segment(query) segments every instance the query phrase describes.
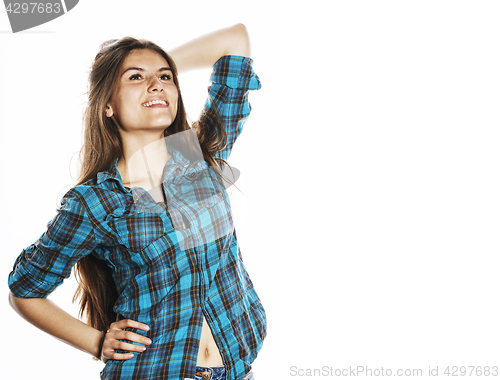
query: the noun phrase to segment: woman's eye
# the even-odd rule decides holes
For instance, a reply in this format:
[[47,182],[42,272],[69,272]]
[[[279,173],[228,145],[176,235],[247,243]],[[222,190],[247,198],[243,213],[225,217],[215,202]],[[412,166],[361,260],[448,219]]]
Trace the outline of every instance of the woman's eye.
[[172,79],[171,75],[167,74],[163,74],[160,78],[162,80],[168,80]]
[[131,80],[135,80],[140,79],[142,78],[140,74],[136,74],[132,75],[129,79]]

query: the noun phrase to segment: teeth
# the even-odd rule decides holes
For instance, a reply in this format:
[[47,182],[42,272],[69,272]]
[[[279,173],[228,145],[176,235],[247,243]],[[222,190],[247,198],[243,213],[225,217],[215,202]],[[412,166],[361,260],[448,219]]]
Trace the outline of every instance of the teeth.
[[144,104],[144,106],[148,107],[155,104],[162,104],[166,106],[167,105],[166,101],[160,100],[153,100],[149,102]]

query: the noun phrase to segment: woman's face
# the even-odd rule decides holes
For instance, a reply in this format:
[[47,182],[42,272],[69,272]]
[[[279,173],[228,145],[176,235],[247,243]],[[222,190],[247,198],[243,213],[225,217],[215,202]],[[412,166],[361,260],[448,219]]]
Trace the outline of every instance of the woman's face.
[[106,116],[112,117],[121,132],[131,133],[151,131],[163,132],[175,119],[177,111],[178,92],[173,80],[173,74],[167,62],[160,54],[148,49],[132,50],[122,63],[117,82],[111,100],[107,105]]

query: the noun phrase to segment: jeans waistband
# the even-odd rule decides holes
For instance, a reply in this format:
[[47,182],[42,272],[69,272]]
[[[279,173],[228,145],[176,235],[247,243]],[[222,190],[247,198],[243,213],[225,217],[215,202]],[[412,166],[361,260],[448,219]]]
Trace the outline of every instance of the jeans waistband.
[[197,365],[196,370],[195,380],[225,380],[225,376],[226,372],[224,366],[218,367],[208,367],[198,366]]

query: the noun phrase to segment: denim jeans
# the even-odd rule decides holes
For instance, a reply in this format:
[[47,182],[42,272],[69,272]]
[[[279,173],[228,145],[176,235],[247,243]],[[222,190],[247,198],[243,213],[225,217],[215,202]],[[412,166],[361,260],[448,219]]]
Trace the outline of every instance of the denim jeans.
[[[217,367],[205,367],[197,366],[196,371],[195,380],[225,380],[226,376],[225,366]],[[251,371],[243,380],[254,380],[253,371]]]

